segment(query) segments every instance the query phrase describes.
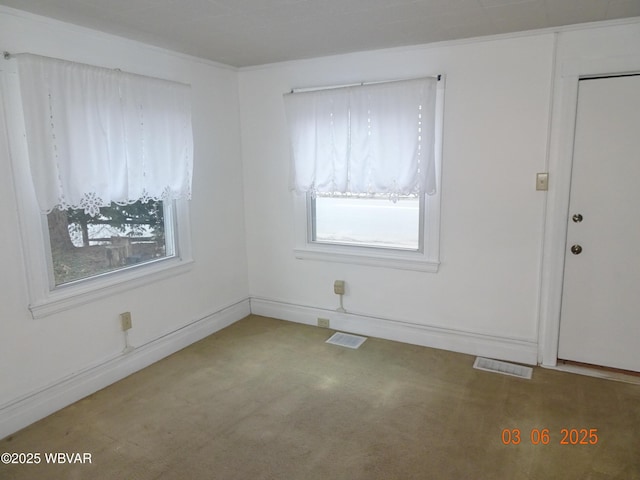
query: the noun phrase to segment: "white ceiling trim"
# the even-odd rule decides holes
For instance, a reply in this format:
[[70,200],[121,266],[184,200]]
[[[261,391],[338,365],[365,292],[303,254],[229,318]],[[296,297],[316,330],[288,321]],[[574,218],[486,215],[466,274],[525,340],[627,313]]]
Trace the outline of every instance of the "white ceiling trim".
[[252,71],[272,68],[275,66],[286,66],[290,64],[298,64],[306,62],[313,62],[319,59],[343,58],[351,56],[356,56],[366,52],[387,53],[425,50],[484,42],[489,42],[550,34],[554,34],[598,28],[605,28],[633,24],[640,24],[640,17],[628,17],[628,18],[591,22],[578,24],[521,31],[451,40],[447,40],[422,44],[361,51],[284,61],[245,67],[237,67],[237,71]]
[[[498,40],[597,28],[605,28],[611,26],[640,23],[640,16],[567,25],[503,33],[484,35],[424,43],[413,45],[403,45],[384,48],[375,48],[316,56],[277,61],[255,65],[237,67],[226,63],[178,51],[121,35],[107,32],[84,26],[6,6],[0,4],[0,13],[32,20],[49,24],[56,24],[68,30],[99,38],[108,38],[111,42],[115,39],[125,45],[143,45],[151,50],[175,57],[180,58],[234,71],[248,71],[256,69],[267,68],[273,64],[282,65],[313,60],[319,58],[343,57],[364,52],[393,52],[419,50]],[[0,45],[0,50],[10,50],[10,46]],[[504,2],[505,0],[478,0],[493,2],[497,1]],[[113,68],[120,68],[116,64]]]
[[[49,25],[55,25],[70,32],[91,36],[95,38],[121,42],[125,46],[133,46],[137,48],[143,47],[153,51],[173,57],[220,68],[233,71],[238,71],[238,67],[176,51],[148,43],[143,42],[126,37],[109,33],[75,24],[17,9],[0,4],[0,14],[21,18]],[[5,45],[0,45],[0,52],[8,51],[10,54],[27,53],[46,55],[47,54],[37,51],[24,52],[20,51],[12,51],[11,46]],[[106,68],[122,68],[118,65],[110,66],[101,64],[99,65]],[[74,59],[68,58],[63,58],[66,60],[75,61]]]

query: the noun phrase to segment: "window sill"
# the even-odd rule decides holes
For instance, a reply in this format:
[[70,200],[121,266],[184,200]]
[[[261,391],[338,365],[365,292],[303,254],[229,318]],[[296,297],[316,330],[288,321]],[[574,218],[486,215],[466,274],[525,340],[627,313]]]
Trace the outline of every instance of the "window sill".
[[32,303],[29,307],[34,319],[46,317],[112,295],[189,271],[193,264],[193,259],[169,258],[152,262],[129,269],[117,271],[93,278],[66,285],[61,286],[50,292],[40,301]]
[[373,248],[330,245],[307,244],[305,247],[295,248],[294,252],[297,259],[323,261],[380,267],[434,273],[438,272],[440,261],[429,259],[421,252],[409,252],[386,250]]

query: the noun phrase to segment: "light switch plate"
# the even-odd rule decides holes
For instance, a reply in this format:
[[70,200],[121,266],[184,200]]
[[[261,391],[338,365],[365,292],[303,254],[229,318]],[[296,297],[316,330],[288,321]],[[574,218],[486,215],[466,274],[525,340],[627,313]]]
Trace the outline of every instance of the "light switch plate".
[[547,191],[548,189],[549,174],[545,172],[546,173],[538,173],[536,179],[536,190],[541,191]]

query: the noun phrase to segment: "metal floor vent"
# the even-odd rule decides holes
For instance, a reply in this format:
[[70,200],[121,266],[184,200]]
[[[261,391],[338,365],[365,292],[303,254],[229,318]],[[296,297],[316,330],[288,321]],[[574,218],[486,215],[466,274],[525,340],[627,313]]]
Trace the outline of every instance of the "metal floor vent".
[[336,332],[325,342],[336,345],[353,349],[357,349],[365,342],[367,338],[365,337],[349,334],[338,332]]
[[532,368],[524,366],[501,361],[481,357],[477,357],[472,367],[480,370],[503,374],[528,379],[532,379]]

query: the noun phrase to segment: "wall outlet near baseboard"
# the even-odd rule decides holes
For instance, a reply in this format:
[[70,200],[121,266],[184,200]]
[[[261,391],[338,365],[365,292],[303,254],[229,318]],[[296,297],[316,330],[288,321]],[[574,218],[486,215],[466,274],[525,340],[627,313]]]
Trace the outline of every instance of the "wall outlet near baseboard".
[[330,328],[330,320],[326,318],[322,318],[318,317],[317,320],[317,326],[319,327],[326,328]]
[[126,331],[132,328],[132,322],[131,313],[129,312],[125,312],[120,314],[121,323],[122,331]]

